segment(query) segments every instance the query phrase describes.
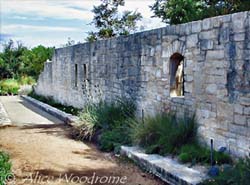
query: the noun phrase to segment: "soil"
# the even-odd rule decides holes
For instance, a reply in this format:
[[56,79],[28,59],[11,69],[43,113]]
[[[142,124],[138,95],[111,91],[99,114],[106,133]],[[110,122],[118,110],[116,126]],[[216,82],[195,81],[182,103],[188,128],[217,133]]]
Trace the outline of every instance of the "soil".
[[38,184],[61,185],[65,184],[70,185],[80,184],[84,185],[91,184],[116,184],[139,185],[160,185],[164,184],[163,182],[151,175],[141,170],[134,164],[126,160],[122,160],[109,153],[100,152],[94,145],[84,143],[80,141],[76,141],[71,138],[70,133],[71,128],[69,126],[60,124],[52,124],[46,125],[37,125],[0,128],[0,150],[4,150],[10,154],[12,165],[12,170],[15,178],[7,184],[29,185]]

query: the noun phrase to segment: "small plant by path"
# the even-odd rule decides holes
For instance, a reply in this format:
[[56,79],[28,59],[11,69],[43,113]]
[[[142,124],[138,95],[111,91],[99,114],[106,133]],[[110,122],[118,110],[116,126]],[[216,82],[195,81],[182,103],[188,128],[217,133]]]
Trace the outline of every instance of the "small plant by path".
[[204,185],[249,185],[250,179],[250,158],[248,157],[244,159],[240,159],[234,166],[226,165],[225,165],[220,168],[220,171],[219,176],[216,177],[212,179],[206,181],[201,184]]
[[11,166],[12,166],[10,162],[10,158],[8,154],[6,152],[0,151],[0,185],[5,185],[7,180],[7,179],[11,178],[12,174],[11,173]]

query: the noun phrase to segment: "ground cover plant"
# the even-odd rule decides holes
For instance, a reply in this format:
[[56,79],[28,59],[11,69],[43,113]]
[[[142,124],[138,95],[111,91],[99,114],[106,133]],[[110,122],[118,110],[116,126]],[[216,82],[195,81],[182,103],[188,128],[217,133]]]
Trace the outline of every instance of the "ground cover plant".
[[8,177],[11,177],[11,166],[10,159],[8,154],[2,151],[0,151],[0,185],[5,185],[5,182]]
[[223,166],[220,168],[220,172],[218,176],[208,180],[207,180],[201,184],[204,185],[249,185],[250,179],[250,158],[248,157],[244,159],[241,159],[232,166]]
[[62,104],[56,101],[51,97],[46,97],[39,95],[38,95],[33,91],[28,94],[28,96],[29,96],[42,102],[50,105],[63,111],[74,115],[78,115],[78,114],[80,110],[81,109],[74,108],[76,107],[63,105]]

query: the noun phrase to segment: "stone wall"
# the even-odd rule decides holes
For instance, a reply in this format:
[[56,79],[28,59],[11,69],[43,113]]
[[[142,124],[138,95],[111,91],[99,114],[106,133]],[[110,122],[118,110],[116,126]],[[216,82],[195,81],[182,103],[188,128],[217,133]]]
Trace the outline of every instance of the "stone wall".
[[[236,14],[221,16],[184,24],[157,29],[97,42],[80,44],[64,48],[56,49],[52,62],[47,62],[35,88],[36,93],[47,96],[52,96],[61,103],[78,107],[82,107],[88,102],[97,102],[101,100],[111,101],[119,97],[132,97],[137,105],[139,116],[142,109],[147,115],[152,115],[162,111],[176,111],[178,115],[196,113],[199,126],[199,136],[207,143],[214,138],[215,148],[226,146],[232,154],[240,156],[249,155],[250,149],[250,12],[241,12]],[[184,57],[184,97],[170,97],[170,78],[169,61],[171,56],[177,52]]]

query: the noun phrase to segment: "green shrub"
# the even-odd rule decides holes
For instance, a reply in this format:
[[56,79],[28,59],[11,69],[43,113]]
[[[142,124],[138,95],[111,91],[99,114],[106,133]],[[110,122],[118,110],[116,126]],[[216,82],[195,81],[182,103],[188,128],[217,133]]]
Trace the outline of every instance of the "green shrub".
[[194,116],[191,118],[187,118],[185,117],[181,119],[177,119],[174,114],[169,114],[165,113],[165,114],[158,115],[154,117],[149,117],[145,119],[143,124],[142,121],[134,122],[132,131],[132,135],[133,141],[146,149],[146,152],[151,153],[155,153],[164,154],[169,153],[176,154],[179,148],[187,143],[194,142],[196,137],[196,124]]
[[30,76],[22,76],[18,79],[18,83],[21,85],[32,85],[36,82],[34,78]]
[[106,151],[110,151],[117,150],[122,145],[130,145],[132,142],[131,138],[129,137],[130,133],[130,128],[127,123],[124,123],[124,125],[119,126],[109,131],[109,130],[104,132],[101,135],[99,142],[101,150]]
[[249,185],[250,179],[250,158],[244,158],[246,159],[241,159],[233,166],[221,167],[220,171],[219,176],[216,177],[212,179],[207,180],[201,184],[206,185]]
[[9,155],[4,152],[0,151],[0,185],[4,185],[7,178],[8,177],[12,176],[11,171],[11,164],[9,160],[10,160]]
[[12,79],[7,79],[0,81],[0,95],[17,95],[18,93],[18,91],[20,87],[17,81],[18,80]]

